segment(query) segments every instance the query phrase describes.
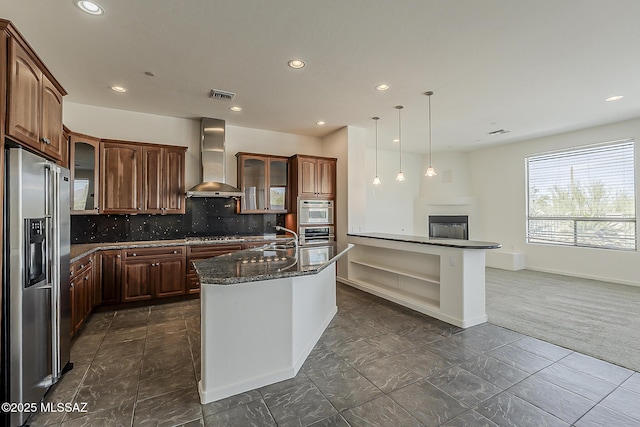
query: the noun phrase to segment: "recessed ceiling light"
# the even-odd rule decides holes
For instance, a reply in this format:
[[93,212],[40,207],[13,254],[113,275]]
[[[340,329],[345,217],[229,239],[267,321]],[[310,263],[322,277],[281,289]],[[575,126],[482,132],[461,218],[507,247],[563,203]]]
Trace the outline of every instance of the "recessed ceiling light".
[[74,0],[74,4],[81,10],[86,13],[93,15],[104,15],[104,9],[98,4],[92,1],[84,0]]
[[123,93],[127,92],[127,89],[121,86],[111,86],[110,89],[114,91],[119,93]]
[[324,121],[318,121],[317,120],[316,125],[321,126],[325,125],[327,123]]
[[608,98],[607,98],[604,100],[608,102],[612,101],[616,101],[621,99],[624,97],[621,95],[615,95],[617,96],[612,96]]
[[394,138],[392,142],[395,144],[399,143],[400,141],[397,137],[395,140]]
[[381,84],[377,86],[376,85],[376,90],[381,91],[385,91],[389,89],[390,87],[389,85],[385,84]]
[[230,110],[234,112],[238,112],[242,111],[242,108],[238,106],[233,106],[229,108]]
[[301,60],[297,59],[293,59],[288,62],[288,65],[292,68],[296,69],[300,69],[304,67],[305,66],[305,62]]

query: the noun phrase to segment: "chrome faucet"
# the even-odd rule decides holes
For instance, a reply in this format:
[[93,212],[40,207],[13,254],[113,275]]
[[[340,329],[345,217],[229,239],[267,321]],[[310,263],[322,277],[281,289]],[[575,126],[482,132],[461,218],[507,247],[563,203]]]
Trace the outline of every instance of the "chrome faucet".
[[294,242],[297,249],[299,242],[298,244],[299,237],[298,239],[298,234],[292,230],[289,229],[278,225],[276,227],[275,225],[275,230],[278,231],[283,230],[292,234],[295,236]]

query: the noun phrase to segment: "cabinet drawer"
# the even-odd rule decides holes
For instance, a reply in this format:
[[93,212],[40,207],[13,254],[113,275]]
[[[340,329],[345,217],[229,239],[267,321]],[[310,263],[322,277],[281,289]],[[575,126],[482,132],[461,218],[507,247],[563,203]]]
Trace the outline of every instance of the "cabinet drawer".
[[123,250],[125,259],[139,258],[144,257],[174,256],[185,256],[186,252],[185,247],[181,246],[172,246],[168,247],[148,248],[127,249]]
[[91,256],[87,256],[76,261],[71,264],[70,269],[70,274],[72,278],[79,275],[83,274],[86,270],[92,266],[93,261]]

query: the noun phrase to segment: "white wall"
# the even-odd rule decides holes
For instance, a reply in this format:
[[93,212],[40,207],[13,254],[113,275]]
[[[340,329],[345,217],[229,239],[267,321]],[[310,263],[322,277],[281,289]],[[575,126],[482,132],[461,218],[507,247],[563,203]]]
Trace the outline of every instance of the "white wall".
[[[357,229],[353,231],[379,232],[410,235],[414,235],[414,204],[420,193],[420,187],[422,172],[422,156],[418,154],[405,152],[402,156],[402,167],[406,180],[402,182],[395,181],[399,168],[399,151],[378,150],[378,175],[381,180],[381,184],[377,186],[372,184],[375,173],[375,148],[367,147],[364,154],[364,163],[366,167],[362,170],[366,184],[366,223],[362,229]],[[362,157],[354,158],[354,162],[362,164]]]
[[237,185],[237,163],[235,155],[238,152],[246,152],[288,156],[296,154],[318,155],[319,156],[325,155],[323,151],[322,139],[314,137],[304,136],[264,130],[234,126],[226,124],[226,172],[227,182],[233,185]]
[[588,248],[564,247],[526,243],[526,205],[525,156],[547,151],[630,138],[636,139],[636,213],[640,212],[640,164],[637,145],[640,141],[640,119],[634,120],[506,145],[469,152],[469,164],[472,178],[472,192],[479,201],[479,219],[481,223],[477,238],[501,242],[505,251],[520,252],[525,254],[526,268],[530,269],[631,284],[640,286],[640,275],[637,267],[640,263],[640,253]]
[[186,173],[185,180],[187,189],[198,183],[200,171],[199,146],[200,131],[198,121],[101,107],[65,102],[63,108],[63,122],[70,130],[100,138],[125,140],[182,146],[188,147],[186,155]]
[[[347,184],[351,182],[351,166],[348,161],[350,149],[352,145],[358,145],[357,140],[357,130],[344,127],[323,138],[323,155],[327,157],[334,157],[338,158],[336,166],[336,189],[335,212],[336,242],[341,245],[346,245],[347,241],[346,233],[349,227],[349,219],[352,205],[351,196],[356,192],[351,191],[351,186]],[[346,256],[337,262],[337,275],[346,277],[347,266],[346,261]]]
[[428,236],[428,215],[467,215],[469,219],[469,239],[478,240],[480,225],[477,213],[479,201],[473,195],[471,187],[471,179],[469,168],[468,154],[463,152],[446,152],[435,154],[433,165],[438,175],[431,177],[425,177],[424,173],[429,165],[427,156],[423,156],[422,161],[420,194],[415,205],[414,232],[418,235]]
[[[199,152],[200,128],[199,120],[178,118],[65,102],[63,110],[63,121],[67,127],[73,131],[105,139],[117,139],[173,145],[188,147],[186,158],[186,174],[185,179],[187,189],[199,183],[201,178],[200,156]],[[322,155],[322,140],[318,138],[235,126],[226,124],[226,183],[237,185],[237,173],[235,153],[240,151],[290,156],[296,154]]]

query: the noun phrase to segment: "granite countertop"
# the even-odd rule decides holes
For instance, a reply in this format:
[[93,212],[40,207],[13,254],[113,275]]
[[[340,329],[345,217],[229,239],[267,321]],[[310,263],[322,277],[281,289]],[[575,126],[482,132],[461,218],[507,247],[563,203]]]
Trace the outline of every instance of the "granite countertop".
[[235,236],[223,237],[215,239],[207,238],[192,238],[168,240],[141,241],[125,242],[103,243],[72,244],[70,248],[70,262],[73,262],[81,258],[99,250],[118,249],[147,248],[152,247],[175,246],[209,245],[226,244],[234,244],[266,241],[264,242],[275,241],[287,241],[291,240],[291,236],[277,236],[275,237],[271,236]]
[[373,233],[347,233],[348,236],[369,238],[394,241],[413,243],[465,249],[496,249],[502,247],[501,243],[491,242],[466,240],[450,239],[434,239],[424,236],[417,236],[381,233],[371,232]]
[[339,245],[335,243],[304,246],[295,247],[290,245],[275,244],[244,250],[199,261],[193,263],[200,279],[201,285],[228,285],[315,274],[319,272],[345,254],[353,245]]

